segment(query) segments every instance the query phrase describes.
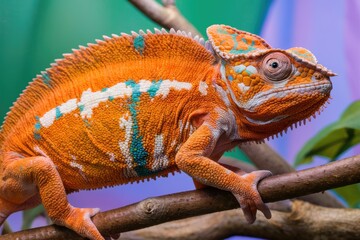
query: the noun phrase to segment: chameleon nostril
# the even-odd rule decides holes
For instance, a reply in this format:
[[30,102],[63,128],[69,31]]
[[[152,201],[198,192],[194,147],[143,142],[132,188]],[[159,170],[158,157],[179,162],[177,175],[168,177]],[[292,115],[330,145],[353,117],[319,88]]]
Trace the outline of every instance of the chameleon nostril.
[[321,80],[325,77],[323,75],[317,72],[315,72],[314,75],[313,75],[316,80]]

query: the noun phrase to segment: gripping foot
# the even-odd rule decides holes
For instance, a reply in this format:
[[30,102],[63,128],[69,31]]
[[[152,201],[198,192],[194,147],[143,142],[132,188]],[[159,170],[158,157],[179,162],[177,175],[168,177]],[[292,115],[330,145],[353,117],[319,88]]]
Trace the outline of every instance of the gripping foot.
[[271,213],[267,205],[263,202],[259,193],[257,189],[257,185],[259,181],[263,179],[272,175],[271,171],[262,170],[260,171],[255,171],[241,176],[244,186],[242,186],[244,189],[241,194],[235,193],[233,191],[233,194],[239,203],[242,209],[246,219],[251,225],[256,219],[256,214],[257,210],[261,211],[267,219],[271,219]]

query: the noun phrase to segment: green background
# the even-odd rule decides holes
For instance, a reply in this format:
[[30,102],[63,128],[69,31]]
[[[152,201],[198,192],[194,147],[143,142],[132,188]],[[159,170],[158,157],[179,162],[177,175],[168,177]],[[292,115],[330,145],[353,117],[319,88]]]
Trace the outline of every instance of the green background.
[[[117,0],[60,0],[0,0],[0,108],[0,120],[4,117],[9,108],[29,82],[41,71],[49,67],[54,59],[61,58],[63,53],[71,52],[71,48],[76,48],[80,45],[85,45],[104,35],[118,34],[122,32],[138,31],[140,29],[152,29],[160,26],[150,20],[127,1]],[[205,36],[206,28],[212,24],[225,24],[254,33],[259,33],[271,2],[266,0],[229,0],[225,2],[216,0],[202,1],[178,0],[177,5],[179,9],[188,20]],[[239,151],[229,153],[233,156],[238,155]]]

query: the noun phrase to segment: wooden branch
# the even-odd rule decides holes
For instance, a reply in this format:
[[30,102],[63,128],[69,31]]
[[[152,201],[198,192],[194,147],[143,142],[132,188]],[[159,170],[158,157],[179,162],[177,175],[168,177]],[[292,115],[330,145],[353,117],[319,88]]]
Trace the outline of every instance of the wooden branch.
[[[297,171],[293,167],[292,168],[286,160],[285,160],[268,145],[264,143],[265,144],[245,144],[238,146],[252,161],[259,169],[263,169],[270,170],[274,175],[288,173]],[[344,205],[331,195],[326,192],[324,193],[317,193],[305,196],[302,196],[297,199],[299,199],[313,203],[321,206],[338,208],[344,207]]]
[[268,220],[260,214],[257,215],[257,221],[253,224],[249,225],[240,210],[229,210],[170,222],[139,230],[122,233],[120,239],[134,239],[138,240],[145,239],[179,240],[184,239],[190,240],[203,239],[223,239],[228,237],[237,235],[271,239],[293,240],[298,239],[350,239],[360,239],[360,209],[349,209],[347,210],[321,207],[300,201],[295,201],[292,205],[291,212],[272,211],[272,219]]
[[[215,189],[210,188],[206,189],[180,193],[154,198],[147,199],[135,204],[109,211],[100,213],[93,217],[93,221],[101,233],[105,236],[109,236],[113,234],[139,229],[174,220],[215,212],[238,208],[239,206],[237,202],[231,193]],[[292,198],[325,190],[360,182],[360,155],[354,157],[348,158],[317,167],[296,172],[273,176],[265,179],[259,183],[258,188],[263,200],[269,202]],[[50,226],[27,230],[2,236],[2,239],[20,239],[24,240],[47,239],[83,239],[70,230],[62,227],[52,225]]]
[[188,32],[201,36],[201,35],[192,24],[187,21],[180,13],[175,5],[175,0],[170,0],[164,1],[164,6],[161,5],[154,0],[129,0],[130,4],[131,3],[156,23],[169,29],[173,28],[176,30],[182,30]]

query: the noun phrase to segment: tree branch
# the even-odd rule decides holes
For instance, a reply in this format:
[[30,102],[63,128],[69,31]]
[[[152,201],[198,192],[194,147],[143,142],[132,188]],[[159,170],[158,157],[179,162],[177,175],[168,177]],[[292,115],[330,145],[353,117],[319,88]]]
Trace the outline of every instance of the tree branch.
[[[297,171],[293,167],[292,168],[286,160],[285,160],[269,146],[265,144],[245,144],[238,146],[252,161],[259,169],[263,169],[270,170],[274,175],[288,173]],[[341,203],[334,197],[328,193],[317,193],[305,196],[302,196],[297,199],[299,199],[313,203],[321,206],[338,208],[344,207],[345,206]]]
[[164,6],[160,5],[160,4],[153,0],[129,0],[130,4],[131,3],[141,11],[152,20],[160,25],[170,29],[170,28],[174,28],[176,30],[182,30],[188,32],[201,36],[201,35],[192,24],[187,21],[180,13],[175,5],[175,0],[170,0],[164,1]]
[[347,210],[321,207],[300,201],[295,201],[292,205],[290,212],[272,211],[272,219],[268,220],[260,214],[257,215],[257,221],[253,224],[249,225],[239,209],[225,211],[174,221],[139,230],[122,233],[120,239],[137,239],[135,240],[148,239],[176,240],[185,239],[191,240],[202,239],[222,239],[236,235],[256,237],[270,239],[294,240],[297,239],[318,239],[320,235],[322,239],[360,239],[360,209],[349,209]]
[[[137,203],[117,209],[100,213],[93,217],[93,221],[101,233],[105,236],[109,236],[116,233],[129,231],[151,226],[170,221],[204,214],[238,208],[239,206],[236,200],[231,193],[215,189],[209,188],[207,189],[185,192],[147,199]],[[354,157],[348,158],[317,167],[296,172],[273,176],[265,179],[259,183],[258,188],[263,200],[267,202],[277,201],[297,197],[308,194],[324,191],[328,189],[343,186],[360,182],[360,155]],[[2,239],[14,239],[18,238],[23,240],[48,239],[83,239],[70,230],[63,227],[53,225],[4,235]]]

